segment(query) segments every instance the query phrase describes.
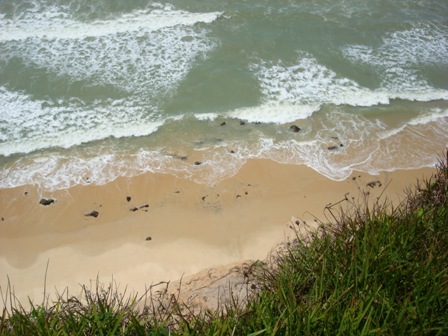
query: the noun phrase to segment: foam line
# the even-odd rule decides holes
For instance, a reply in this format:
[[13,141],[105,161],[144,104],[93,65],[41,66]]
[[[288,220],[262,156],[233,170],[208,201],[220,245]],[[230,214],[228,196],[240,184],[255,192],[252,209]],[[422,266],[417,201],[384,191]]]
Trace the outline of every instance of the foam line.
[[36,14],[32,17],[17,21],[4,20],[0,30],[0,41],[16,41],[32,38],[53,40],[54,39],[83,39],[89,37],[98,37],[140,31],[140,30],[153,31],[159,30],[163,28],[181,25],[186,26],[190,26],[200,22],[206,23],[210,23],[217,19],[222,13],[218,12],[204,13],[192,13],[174,10],[153,11],[143,10],[138,10],[131,13],[125,14],[117,18],[109,20],[99,20],[88,23],[81,22],[68,18],[60,18],[61,13],[53,13],[54,16],[50,16],[49,13],[41,14]]

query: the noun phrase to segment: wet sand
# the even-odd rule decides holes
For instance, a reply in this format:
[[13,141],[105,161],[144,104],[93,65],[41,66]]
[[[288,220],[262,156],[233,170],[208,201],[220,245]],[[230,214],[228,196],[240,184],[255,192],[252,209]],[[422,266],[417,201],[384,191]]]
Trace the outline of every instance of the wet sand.
[[[405,196],[404,189],[415,184],[417,179],[430,176],[435,169],[385,172],[378,176],[356,173],[344,181],[331,181],[306,166],[283,165],[267,160],[250,160],[236,175],[213,186],[201,185],[169,175],[149,173],[131,178],[120,178],[104,186],[79,186],[66,190],[48,193],[31,186],[0,190],[0,290],[5,293],[9,281],[18,299],[24,303],[28,295],[34,302],[42,302],[46,275],[46,293],[62,292],[67,286],[71,294],[80,293],[80,284],[89,284],[97,279],[108,284],[113,278],[122,290],[142,292],[152,284],[196,273],[203,269],[246,260],[264,259],[275,245],[283,240],[292,217],[301,218],[312,226],[318,218],[325,221],[324,209],[326,205],[343,199],[348,192],[350,197],[362,198],[364,192],[369,192],[371,200],[381,195],[397,203]],[[39,204],[40,198],[50,198],[56,201],[46,206]],[[95,210],[99,216],[85,216]]]

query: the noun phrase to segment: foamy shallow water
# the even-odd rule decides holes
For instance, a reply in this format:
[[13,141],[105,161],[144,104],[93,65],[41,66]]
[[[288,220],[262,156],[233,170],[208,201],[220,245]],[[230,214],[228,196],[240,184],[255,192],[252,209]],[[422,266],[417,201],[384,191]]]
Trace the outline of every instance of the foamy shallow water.
[[[287,4],[255,1],[227,4],[209,0],[199,4],[188,1],[155,2],[134,0],[122,4],[100,1],[87,5],[74,1],[26,1],[16,4],[0,0],[0,189],[35,183],[48,190],[63,189],[78,184],[103,184],[120,176],[131,176],[147,172],[169,173],[210,185],[235,174],[248,159],[267,158],[283,163],[304,164],[334,180],[346,179],[354,169],[376,174],[380,171],[433,166],[448,144],[448,28],[445,19],[448,15],[448,5],[443,1],[389,1],[378,8],[369,1],[347,1],[336,3],[321,0],[293,1]],[[296,124],[301,130],[295,133],[288,128]]]

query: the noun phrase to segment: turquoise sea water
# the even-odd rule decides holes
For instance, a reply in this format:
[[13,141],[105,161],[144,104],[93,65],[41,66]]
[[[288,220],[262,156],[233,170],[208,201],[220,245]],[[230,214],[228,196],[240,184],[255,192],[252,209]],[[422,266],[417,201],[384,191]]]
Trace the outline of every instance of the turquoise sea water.
[[[131,176],[148,171],[169,173],[189,178],[197,182],[211,184],[235,174],[249,158],[269,158],[283,163],[304,164],[333,179],[344,179],[354,170],[376,173],[382,170],[409,169],[433,165],[448,145],[448,2],[444,0],[243,0],[239,1],[193,0],[150,1],[146,0],[0,0],[0,189],[34,183],[49,191],[87,183],[103,184],[120,176]],[[300,132],[292,132],[291,125],[299,126]]]

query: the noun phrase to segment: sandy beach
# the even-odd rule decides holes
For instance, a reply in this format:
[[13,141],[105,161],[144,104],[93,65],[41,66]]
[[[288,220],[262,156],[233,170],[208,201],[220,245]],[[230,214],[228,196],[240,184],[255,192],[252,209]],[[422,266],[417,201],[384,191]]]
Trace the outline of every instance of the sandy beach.
[[[97,278],[106,283],[113,279],[122,290],[142,292],[152,284],[166,280],[173,280],[196,273],[206,268],[248,260],[264,259],[275,246],[283,240],[292,217],[300,218],[311,225],[320,219],[325,221],[324,210],[325,206],[343,199],[348,192],[351,197],[360,198],[367,191],[372,200],[381,195],[396,203],[405,196],[404,189],[416,183],[417,179],[430,176],[434,169],[385,172],[376,177],[357,172],[344,181],[331,181],[306,166],[283,165],[267,160],[250,160],[235,176],[226,179],[213,186],[200,185],[174,176],[150,173],[130,178],[120,178],[104,186],[87,185],[49,193],[32,186],[0,190],[0,290],[5,293],[9,282],[19,300],[26,303],[28,295],[34,302],[41,302],[46,278],[46,293],[62,292],[67,286],[71,294],[80,293],[80,284],[89,284]],[[53,199],[54,203],[45,206],[39,203],[42,198]]]

